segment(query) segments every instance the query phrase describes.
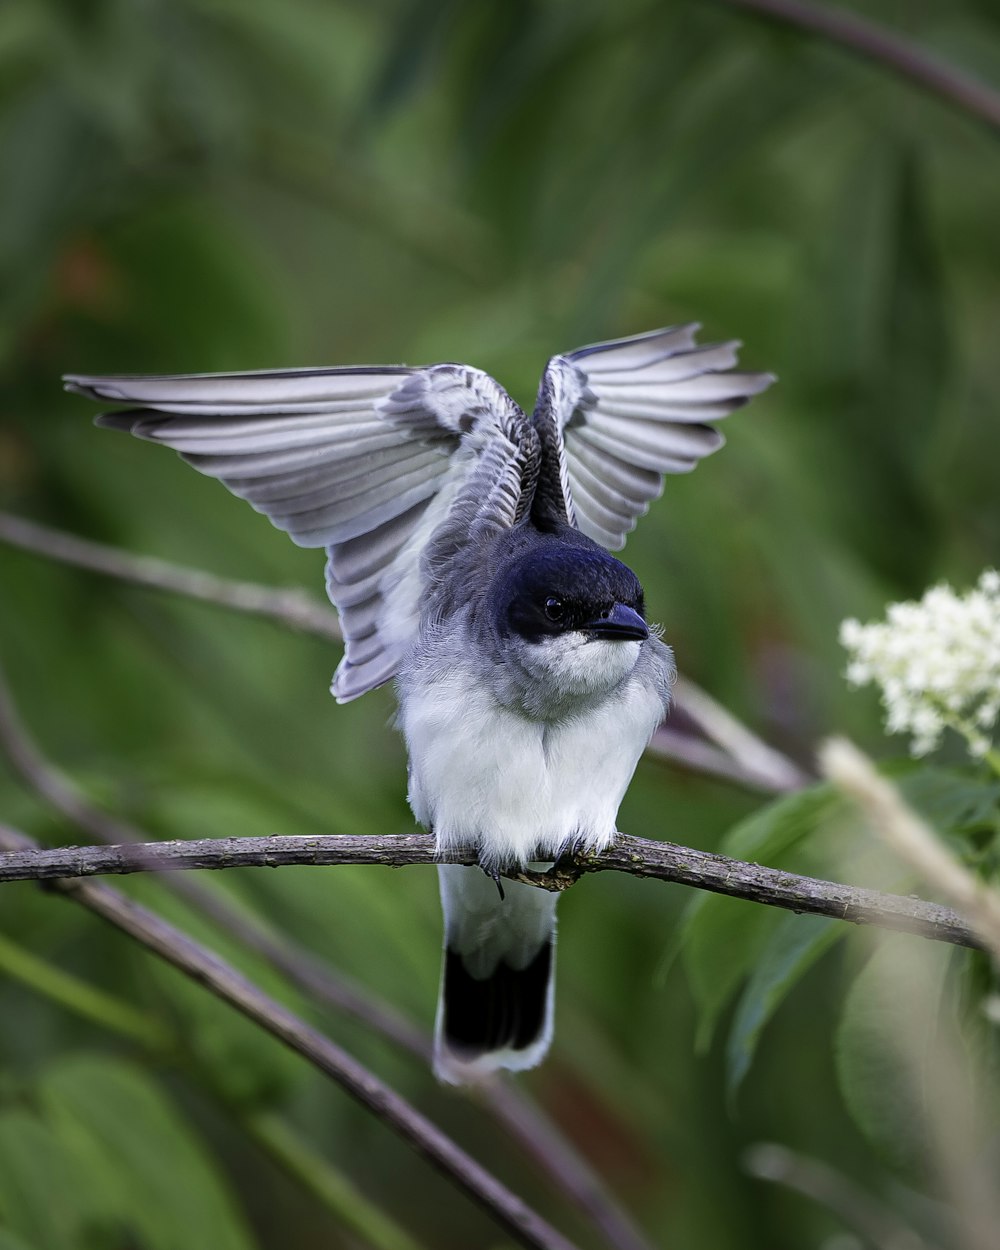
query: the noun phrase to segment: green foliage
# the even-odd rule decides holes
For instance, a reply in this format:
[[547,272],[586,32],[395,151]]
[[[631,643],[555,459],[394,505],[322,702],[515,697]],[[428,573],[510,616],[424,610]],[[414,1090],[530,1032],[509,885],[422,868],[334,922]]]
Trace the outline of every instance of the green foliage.
[[84,1226],[94,1213],[91,1197],[81,1182],[72,1154],[54,1130],[30,1111],[15,1108],[0,1113],[0,1216],[4,1228],[41,1250],[63,1250],[76,1244]]
[[120,1243],[122,1237],[143,1250],[249,1249],[255,1243],[202,1143],[150,1077],[126,1060],[80,1054],[45,1069],[28,1092],[31,1108],[13,1106],[0,1111],[0,1246],[28,1246],[43,1250],[83,1250]]
[[[853,1117],[879,1153],[893,1164],[917,1175],[928,1172],[934,1110],[927,1102],[940,1094],[941,1056],[935,1041],[942,1009],[948,958],[947,950],[933,950],[917,961],[900,950],[900,939],[892,939],[878,949],[850,988],[835,1042],[839,1083]],[[910,1037],[900,1045],[899,1025],[903,1021]],[[911,1045],[912,1053],[899,1053]]]
[[762,944],[751,967],[748,979],[736,1009],[727,1040],[727,1086],[730,1097],[734,1096],[749,1070],[764,1027],[795,984],[827,950],[844,936],[843,926],[828,918],[784,916]]
[[[679,936],[682,959],[699,1014],[695,1045],[703,1053],[709,1047],[722,1014],[740,993],[726,1039],[726,1086],[733,1097],[748,1074],[764,1029],[779,1006],[822,955],[851,932],[846,926],[811,916],[788,915],[720,895],[698,895],[688,906]],[[818,785],[767,805],[731,830],[720,846],[727,856],[806,874],[827,875],[843,881],[863,863],[866,882],[899,891],[906,885],[889,861],[881,861],[858,817],[827,785]],[[895,763],[888,766],[905,797],[971,865],[992,868],[999,853],[1000,785],[981,769]],[[863,978],[851,988],[849,1002],[855,1015],[862,1011],[872,983]],[[857,1113],[864,1096],[855,1092],[849,1100],[850,1109],[866,1127],[870,1119]],[[980,986],[980,1003],[987,988]]]
[[[796,966],[803,972],[826,944],[825,929],[812,918],[790,916],[722,895],[700,894],[691,899],[680,936],[684,963],[699,1011],[698,1048],[704,1051],[710,1043],[719,1017],[742,982],[751,977],[740,1011],[745,1022],[742,1039],[730,1054],[729,1085],[734,1090],[744,1075],[761,1029],[794,980]],[[807,789],[767,805],[729,832],[719,849],[733,857],[801,872],[794,858],[795,850],[827,824],[842,827],[847,817],[840,800],[826,784]],[[791,967],[784,967],[783,957],[791,952],[799,952]]]
[[230,1250],[249,1250],[254,1240],[203,1146],[149,1077],[132,1065],[111,1059],[76,1055],[44,1073],[36,1093],[44,1116],[72,1154],[81,1182],[95,1206],[91,1218],[127,1230],[148,1250],[179,1250],[201,1246]]

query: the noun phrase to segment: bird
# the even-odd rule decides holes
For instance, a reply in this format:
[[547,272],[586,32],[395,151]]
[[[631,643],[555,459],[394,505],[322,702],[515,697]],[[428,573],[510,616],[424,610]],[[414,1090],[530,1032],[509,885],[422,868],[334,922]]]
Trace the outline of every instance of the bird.
[[458,847],[476,847],[479,865],[438,864],[445,937],[432,1057],[435,1075],[446,1084],[471,1085],[537,1066],[553,1040],[556,894],[510,876],[553,864],[565,853],[600,852],[614,841],[619,808],[645,746],[668,711],[675,672],[673,653],[647,617],[642,584],[615,554],[671,474],[687,472],[725,441],[714,423],[771,385],[773,374],[737,370],[738,341],[698,345],[696,322],[586,346],[548,360],[530,417],[489,374],[464,364],[300,368],[232,373],[107,376],[65,375],[67,390],[127,408],[99,414],[96,424],[172,448],[195,469],[220,481],[303,547],[326,549],[326,590],[339,615],[346,648],[331,685],[340,704],[393,680],[408,758],[408,799],[417,822],[433,833],[440,860]]

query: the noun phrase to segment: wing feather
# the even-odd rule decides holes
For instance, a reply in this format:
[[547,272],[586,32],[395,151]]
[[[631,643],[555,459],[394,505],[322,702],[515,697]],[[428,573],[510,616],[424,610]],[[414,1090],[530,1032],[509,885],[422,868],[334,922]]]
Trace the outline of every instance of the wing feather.
[[662,491],[664,474],[690,472],[700,460],[723,445],[723,436],[707,422],[724,418],[772,384],[773,374],[736,371],[738,341],[697,346],[698,325],[694,323],[591,346],[551,359],[543,378],[534,415],[545,457],[544,496],[548,514],[564,515],[584,532],[613,551],[620,548],[639,517]]
[[416,369],[404,367],[270,371],[242,374],[106,377],[68,376],[66,388],[93,398],[137,406],[100,417],[98,423],[174,449],[198,471],[217,478],[302,546],[327,548],[327,590],[341,617],[347,650],[332,685],[339,700],[350,700],[392,677],[417,628],[429,565],[468,540],[472,527],[511,526],[529,504],[538,454],[537,436],[516,405],[494,381],[478,370],[448,364]]

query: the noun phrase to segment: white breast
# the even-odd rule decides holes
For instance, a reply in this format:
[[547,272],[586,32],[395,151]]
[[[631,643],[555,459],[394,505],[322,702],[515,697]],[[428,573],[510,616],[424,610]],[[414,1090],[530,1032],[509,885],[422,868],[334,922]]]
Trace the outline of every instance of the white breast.
[[[484,864],[554,858],[572,841],[579,838],[588,849],[599,849],[613,838],[618,809],[641,753],[664,713],[660,694],[646,683],[632,676],[602,702],[588,701],[576,711],[550,721],[533,720],[516,709],[500,705],[464,663],[437,666],[432,680],[426,667],[419,679],[401,689],[400,723],[408,745],[410,760],[409,801],[418,820],[435,832],[439,849],[478,841]],[[603,644],[621,648],[634,644]]]

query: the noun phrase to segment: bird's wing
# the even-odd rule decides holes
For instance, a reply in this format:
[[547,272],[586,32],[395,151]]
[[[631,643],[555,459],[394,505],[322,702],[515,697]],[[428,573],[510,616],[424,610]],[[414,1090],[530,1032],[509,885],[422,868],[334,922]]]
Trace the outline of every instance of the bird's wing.
[[527,508],[538,463],[538,436],[512,400],[487,374],[460,365],[442,364],[425,367],[337,368],[230,374],[112,377],[66,376],[66,388],[94,399],[136,406],[99,417],[98,423],[171,447],[198,470],[219,480],[302,546],[327,548],[327,590],[340,615],[347,649],[332,684],[338,701],[348,701],[392,678],[417,626],[429,558],[439,563],[477,528],[511,526]]
[[545,469],[538,493],[546,507],[610,550],[619,550],[638,519],[662,491],[664,474],[691,471],[700,459],[721,447],[725,439],[709,422],[723,418],[772,384],[773,374],[736,371],[738,341],[697,347],[695,336],[699,326],[691,324],[590,346],[551,359],[543,377],[534,419],[545,453]]

